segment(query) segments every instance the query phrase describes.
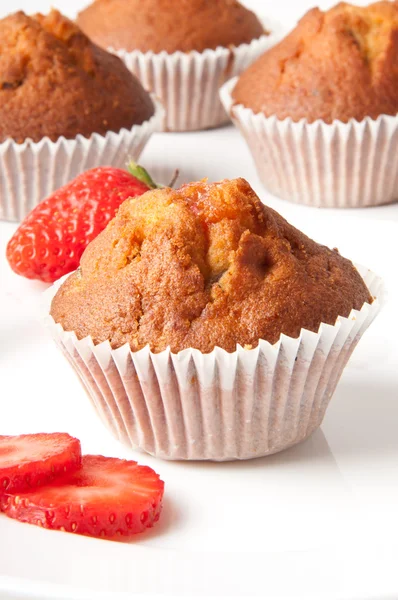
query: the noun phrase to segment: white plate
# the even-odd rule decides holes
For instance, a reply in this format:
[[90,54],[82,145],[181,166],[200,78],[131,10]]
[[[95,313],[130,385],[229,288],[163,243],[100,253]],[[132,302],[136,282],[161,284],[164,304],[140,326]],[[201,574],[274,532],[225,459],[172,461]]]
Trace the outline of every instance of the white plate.
[[83,451],[133,458],[154,467],[166,482],[164,513],[158,526],[129,545],[47,531],[0,517],[0,599],[65,599],[174,597],[243,597],[341,599],[379,599],[398,596],[396,569],[398,554],[398,316],[397,245],[398,224],[365,217],[398,216],[397,206],[357,213],[366,218],[352,217],[350,212],[304,209],[267,196],[259,184],[245,145],[232,127],[206,133],[158,135],[149,144],[142,162],[152,167],[160,182],[168,179],[175,167],[181,168],[181,181],[209,176],[210,180],[242,175],[251,181],[263,200],[280,210],[288,219],[321,242],[338,247],[342,253],[385,276],[390,301],[358,346],[332,401],[323,425],[308,441],[279,455],[247,462],[223,464],[170,463],[127,450],[113,440],[97,419],[75,375],[36,318],[36,304],[44,285],[19,278],[11,272],[4,258],[5,245],[16,225],[0,223],[0,376],[0,434],[64,430],[82,439]]

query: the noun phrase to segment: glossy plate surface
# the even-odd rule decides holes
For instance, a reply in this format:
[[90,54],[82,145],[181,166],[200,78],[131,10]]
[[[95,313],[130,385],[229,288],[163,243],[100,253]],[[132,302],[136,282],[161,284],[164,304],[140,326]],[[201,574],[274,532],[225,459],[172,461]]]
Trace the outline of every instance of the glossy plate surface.
[[[384,276],[390,301],[363,338],[345,372],[329,408],[323,426],[306,443],[274,456],[247,462],[222,464],[165,462],[124,448],[110,437],[94,413],[80,383],[37,319],[37,303],[45,285],[20,279],[10,271],[4,257],[4,248],[16,225],[0,222],[0,434],[63,430],[80,438],[85,453],[99,453],[135,459],[156,469],[166,482],[164,513],[157,527],[129,544],[110,542],[43,530],[0,517],[0,600],[86,600],[99,599],[204,597],[209,598],[266,597],[270,599],[362,600],[396,598],[398,594],[398,270],[398,205],[355,211],[334,211],[303,208],[270,197],[261,186],[245,143],[231,126],[213,131],[189,134],[154,135],[141,160],[158,181],[167,183],[179,167],[181,182],[207,177],[212,180],[242,176],[248,179],[263,200],[318,241],[340,249],[341,253]],[[297,15],[309,7],[308,2],[286,2]],[[283,18],[282,3],[276,10],[276,18]],[[47,10],[46,2],[38,2],[37,9]]]
[[398,224],[380,219],[384,215],[395,218],[397,206],[357,213],[306,209],[268,197],[258,181],[245,145],[232,127],[206,133],[156,136],[145,152],[142,162],[152,168],[157,179],[165,181],[176,166],[180,168],[182,181],[208,176],[212,179],[242,175],[250,181],[263,200],[278,209],[288,219],[317,240],[340,249],[341,253],[367,266],[384,277],[389,294],[389,302],[359,344],[332,401],[322,427],[307,442],[275,456],[247,462],[222,464],[165,462],[125,449],[113,440],[96,417],[75,375],[37,319],[37,304],[44,285],[19,278],[11,272],[4,258],[4,247],[16,226],[12,224],[0,223],[1,248],[0,337],[1,357],[0,434],[64,430],[82,439],[83,451],[134,458],[155,468],[167,483],[163,518],[156,528],[127,545],[42,530],[0,517],[0,598],[122,598],[132,594],[147,598],[152,595],[223,597],[266,595],[270,598],[381,598],[398,592],[396,569],[398,529],[398,299],[397,254]]

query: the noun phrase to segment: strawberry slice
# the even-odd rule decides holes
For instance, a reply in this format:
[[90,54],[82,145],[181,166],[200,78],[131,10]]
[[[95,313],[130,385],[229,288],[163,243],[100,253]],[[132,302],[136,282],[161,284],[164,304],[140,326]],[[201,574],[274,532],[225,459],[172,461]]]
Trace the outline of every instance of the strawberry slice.
[[27,493],[15,495],[7,493],[0,501],[1,509],[10,517],[46,528],[65,531],[97,537],[114,538],[120,536],[131,536],[153,526],[159,518],[164,488],[164,484],[151,468],[138,465],[137,462],[99,456],[88,455],[82,457],[82,465],[81,469],[57,479],[52,483]]
[[14,436],[0,436],[0,497],[7,492],[12,494],[26,491],[49,482],[59,475],[74,470],[80,466],[81,460],[81,449],[79,440],[65,433],[56,433],[48,434],[37,434]]

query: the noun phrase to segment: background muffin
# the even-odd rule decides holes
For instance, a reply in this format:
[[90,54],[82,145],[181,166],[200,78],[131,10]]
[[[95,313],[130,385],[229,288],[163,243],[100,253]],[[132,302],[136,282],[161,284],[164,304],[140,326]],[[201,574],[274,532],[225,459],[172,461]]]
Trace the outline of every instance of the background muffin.
[[126,343],[135,351],[149,344],[152,351],[159,352],[169,346],[174,353],[192,347],[206,353],[218,346],[230,352],[236,351],[236,344],[256,346],[260,338],[275,344],[282,333],[294,337],[299,336],[301,328],[317,331],[321,322],[334,324],[338,316],[348,316],[352,308],[360,310],[365,302],[372,302],[369,293],[357,270],[336,251],[317,244],[290,225],[278,214],[263,205],[244,179],[212,184],[202,182],[186,185],[178,190],[164,189],[152,191],[122,204],[115,219],[87,248],[81,259],[81,268],[67,279],[53,301],[51,315],[66,330],[74,330],[80,339],[90,335],[96,344],[108,340],[114,349]]
[[240,78],[232,94],[234,101],[252,109],[255,113],[262,112],[267,116],[275,115],[279,119],[291,117],[295,122],[303,118],[310,122],[320,119],[330,124],[335,119],[346,122],[352,119],[361,120],[368,116],[375,119],[381,114],[396,115],[398,111],[398,2],[382,1],[366,7],[358,7],[343,3],[339,4],[327,12],[323,12],[316,8],[307,13],[290,35],[255,62]]
[[56,11],[52,11],[48,16],[38,15],[29,18],[22,11],[0,20],[0,142],[10,137],[20,142],[27,138],[37,141],[46,136],[53,140],[60,137],[73,138],[79,134],[87,137],[94,132],[104,135],[108,131],[118,131],[123,128],[131,129],[133,125],[147,120],[154,114],[154,107],[148,94],[118,58],[97,47],[70,21]]
[[138,77],[146,89],[153,91],[162,102],[166,110],[163,128],[168,131],[187,131],[204,129],[219,126],[229,120],[219,100],[219,88],[227,79],[240,73],[274,42],[274,37],[267,32],[254,14],[235,0],[96,0],[78,15],[77,23],[96,43],[114,52],[123,59],[128,68]]
[[119,58],[94,45],[77,26],[54,10],[47,17],[40,14],[29,17],[21,11],[0,20],[0,219],[20,221],[42,200],[84,171],[103,165],[125,168],[129,159],[137,160],[154,130],[159,130],[163,112],[161,105],[148,94]]
[[324,13],[317,9],[310,11],[281,43],[267,52],[240,76],[224,85],[220,93],[225,108],[245,138],[252,153],[260,179],[269,192],[284,199],[310,206],[348,208],[374,206],[396,201],[398,197],[398,162],[392,159],[398,152],[398,2],[381,1],[363,8],[342,3]]
[[123,49],[130,51],[137,49],[143,52],[152,51],[156,53],[163,51],[170,53],[177,51],[187,52],[194,50],[201,52],[207,49],[214,49],[219,46],[228,47],[248,43],[264,34],[264,29],[256,15],[234,0],[214,0],[210,2],[205,0],[96,0],[78,15],[77,23],[94,42],[105,48]]

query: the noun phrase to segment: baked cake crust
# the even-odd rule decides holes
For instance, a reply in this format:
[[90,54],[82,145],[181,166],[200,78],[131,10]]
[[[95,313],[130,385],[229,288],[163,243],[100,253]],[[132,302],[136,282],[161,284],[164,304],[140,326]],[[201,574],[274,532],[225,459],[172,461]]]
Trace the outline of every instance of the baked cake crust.
[[177,51],[187,52],[194,50],[201,52],[207,49],[214,49],[219,46],[228,47],[248,43],[264,34],[264,30],[256,15],[234,0],[96,0],[78,15],[77,23],[94,42],[105,48],[111,47],[131,51],[137,49],[143,52],[152,51],[156,53],[163,51],[170,53]]
[[10,137],[21,143],[27,138],[38,141],[47,135],[52,141],[62,136],[73,138],[80,134],[87,137],[96,132],[103,135],[108,131],[118,132],[123,127],[130,129],[134,124],[140,124],[155,114],[152,100],[135,77],[131,74],[119,58],[108,53],[93,44],[76,26],[54,9],[46,17],[40,14],[29,17],[20,11],[0,20],[0,142]]
[[53,299],[51,313],[55,321],[81,338],[91,335],[96,344],[108,340],[114,349],[128,342],[134,352],[148,344],[155,353],[169,346],[174,353],[192,346],[207,354],[217,346],[233,352],[237,344],[255,346],[261,338],[275,344],[282,333],[297,338],[302,327],[316,332],[321,322],[334,324],[338,316],[348,316],[352,308],[359,309],[372,300],[362,279],[352,263],[337,252],[316,243],[286,222],[278,213],[263,205],[244,178],[212,184],[203,181],[186,185],[177,190],[166,188],[148,192],[122,204],[115,218],[99,236],[89,244],[81,259],[81,268],[67,278]]
[[320,119],[328,123],[338,120],[345,122],[354,119],[360,121],[368,116],[375,119],[381,114],[396,115],[398,111],[398,1],[381,1],[365,7],[356,7],[342,2],[325,13],[316,8],[307,13],[292,32],[280,43],[269,50],[242,74],[232,93],[235,102],[267,116],[275,115],[280,119],[291,117],[295,122],[303,118],[310,122]]

